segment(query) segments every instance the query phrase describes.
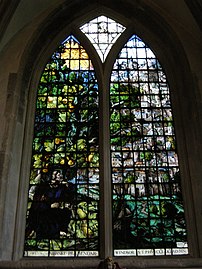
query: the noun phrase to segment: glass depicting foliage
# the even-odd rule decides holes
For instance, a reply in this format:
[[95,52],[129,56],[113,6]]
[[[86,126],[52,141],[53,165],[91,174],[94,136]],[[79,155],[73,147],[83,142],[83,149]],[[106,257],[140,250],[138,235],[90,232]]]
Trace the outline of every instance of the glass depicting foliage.
[[110,123],[111,157],[113,196],[113,240],[115,256],[132,255],[179,255],[188,253],[187,242],[187,237],[181,191],[178,160],[169,90],[165,74],[154,54],[141,39],[134,34],[123,48],[115,62],[111,76],[110,97]]
[[100,16],[96,18],[87,23],[80,28],[82,32],[86,34],[86,35],[94,46],[102,61],[104,62],[112,46],[116,41],[121,34],[125,29],[125,27],[113,20],[105,16]]
[[29,195],[25,241],[25,256],[98,256],[98,213],[99,191],[99,166],[98,135],[98,87],[93,66],[85,50],[74,37],[72,35],[62,43],[46,65],[40,79],[37,95],[32,157],[30,178]]

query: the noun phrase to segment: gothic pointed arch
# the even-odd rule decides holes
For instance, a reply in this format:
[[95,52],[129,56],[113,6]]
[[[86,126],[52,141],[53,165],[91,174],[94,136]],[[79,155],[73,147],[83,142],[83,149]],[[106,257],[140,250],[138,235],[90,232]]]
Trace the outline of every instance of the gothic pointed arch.
[[113,203],[114,255],[136,255],[134,256],[188,254],[186,225],[184,213],[178,156],[169,86],[164,70],[152,50],[136,35],[132,35],[121,50],[113,66],[111,75],[110,94],[110,128],[111,162]]
[[[4,150],[8,144],[10,149],[2,153],[3,179],[1,183],[1,212],[3,216],[1,224],[1,251],[0,255],[3,260],[12,260],[12,265],[24,267],[36,265],[58,267],[64,268],[68,266],[78,266],[82,265],[88,267],[97,266],[98,260],[88,259],[84,262],[74,259],[74,261],[69,260],[67,265],[66,261],[49,259],[38,260],[34,259],[22,259],[23,254],[26,202],[29,173],[29,160],[32,137],[32,131],[35,108],[33,91],[37,89],[38,84],[43,67],[59,42],[76,29],[75,27],[96,17],[106,10],[106,14],[132,28],[131,33],[136,33],[146,41],[154,50],[166,71],[173,107],[173,115],[175,122],[179,156],[181,167],[183,194],[185,198],[185,211],[188,227],[189,248],[191,257],[200,257],[201,235],[200,207],[201,203],[200,186],[200,160],[199,145],[194,141],[200,141],[199,111],[197,98],[198,84],[194,84],[193,71],[193,64],[187,60],[193,57],[187,54],[187,43],[182,41],[183,29],[180,38],[179,30],[174,25],[174,18],[172,13],[173,22],[166,16],[166,12],[162,13],[149,1],[120,1],[121,6],[116,4],[117,1],[103,1],[101,9],[94,1],[90,1],[88,6],[85,1],[67,1],[59,5],[50,13],[44,14],[44,18],[37,22],[35,17],[30,25],[32,27],[27,29],[27,33],[16,33],[18,43],[14,38],[5,51],[5,57],[1,58],[4,64],[7,56],[15,55],[18,49],[17,57],[13,57],[8,66],[3,64],[1,68],[17,74],[10,74],[7,86],[7,74],[3,79],[2,87],[9,90],[6,102],[6,115],[11,103],[10,95],[17,97],[13,103],[16,110],[8,116],[9,130],[3,138]],[[122,260],[121,265],[130,268],[135,262],[137,266],[154,267],[181,266],[188,267],[192,261],[198,264],[199,260],[186,258],[181,256],[177,259],[170,257],[165,261],[164,257],[160,259],[147,258],[143,260],[134,258]],[[107,242],[103,248],[107,249],[101,253],[100,257],[104,258],[113,254],[112,249]],[[107,65],[115,59],[113,52],[105,64],[105,72],[110,74],[112,65]],[[81,41],[83,46],[87,49],[86,43],[76,34],[77,39]],[[98,63],[99,79],[100,81],[102,77],[102,71]],[[106,79],[101,86],[108,87]],[[7,141],[14,141],[14,147]],[[115,46],[115,52],[121,50]],[[103,244],[105,235],[101,238]],[[103,98],[103,103],[107,99]],[[19,41],[25,40],[25,43]]]
[[31,166],[27,220],[25,236],[25,256],[65,256],[72,257],[89,255],[98,257],[98,235],[99,229],[98,225],[99,179],[99,157],[98,88],[96,77],[92,63],[88,55],[77,39],[72,35],[67,38],[51,56],[43,71],[38,85],[35,116]]
[[[111,228],[109,223],[102,227],[102,231],[113,229],[113,247],[115,256],[135,256],[188,254],[186,227],[179,174],[180,175],[169,88],[167,79],[163,69],[151,49],[137,36],[133,35],[124,46],[116,59],[111,73],[109,93],[100,107],[98,84],[93,66],[89,56],[74,35],[69,35],[52,55],[42,72],[37,91],[29,191],[29,196],[25,237],[25,256],[62,256],[66,257],[89,256],[99,256],[99,227],[101,219],[100,211],[108,215],[108,219],[113,219]],[[89,38],[103,62],[118,38],[125,29],[122,25],[105,16],[99,16],[79,28]],[[111,163],[111,167],[99,163],[103,160],[104,144],[110,145],[110,158],[106,155],[105,162]],[[99,204],[99,196],[100,186],[103,193],[107,188],[113,191],[103,195]],[[108,107],[111,113],[105,116],[103,121],[98,119]],[[109,131],[109,137],[103,135],[99,140],[99,132],[102,128],[103,134]],[[112,235],[108,233],[106,241],[112,242]],[[107,176],[110,172],[112,179],[112,187]],[[100,96],[107,92],[106,86],[104,91],[100,90]],[[102,209],[105,204],[114,209]],[[103,170],[100,185],[100,169]]]

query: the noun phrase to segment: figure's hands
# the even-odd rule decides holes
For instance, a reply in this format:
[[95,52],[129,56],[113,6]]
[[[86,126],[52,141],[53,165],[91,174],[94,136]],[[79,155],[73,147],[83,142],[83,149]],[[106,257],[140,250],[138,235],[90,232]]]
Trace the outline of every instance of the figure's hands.
[[51,204],[51,208],[59,208],[59,203],[56,202],[56,203]]

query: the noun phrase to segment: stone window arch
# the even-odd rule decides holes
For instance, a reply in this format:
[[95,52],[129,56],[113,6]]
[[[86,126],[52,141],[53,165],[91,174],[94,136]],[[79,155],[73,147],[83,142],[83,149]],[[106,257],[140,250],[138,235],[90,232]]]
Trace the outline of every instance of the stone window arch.
[[[193,157],[192,161],[188,160],[187,150],[190,154],[189,137],[193,137],[194,128],[193,128],[195,116],[187,112],[189,107],[193,112],[194,102],[188,102],[192,96],[190,89],[194,87],[189,66],[181,45],[173,30],[150,9],[146,10],[138,7],[134,10],[129,10],[126,5],[124,10],[113,7],[113,12],[106,8],[106,14],[127,26],[127,30],[118,40],[107,60],[104,64],[104,70],[90,42],[76,30],[79,26],[88,21],[93,17],[102,14],[99,7],[89,13],[74,6],[69,6],[55,11],[52,17],[44,20],[41,29],[35,32],[24,53],[18,75],[10,73],[8,89],[10,93],[15,86],[18,91],[20,102],[18,109],[18,119],[15,131],[12,136],[15,145],[12,152],[12,157],[7,160],[10,164],[8,180],[8,187],[5,193],[5,207],[16,203],[16,208],[3,210],[6,221],[2,231],[10,230],[9,234],[5,232],[2,236],[4,245],[2,256],[5,260],[15,260],[10,263],[23,267],[35,265],[40,266],[55,266],[67,267],[66,260],[23,258],[24,233],[27,198],[28,181],[30,170],[30,159],[26,156],[31,156],[32,132],[34,120],[35,106],[34,101],[37,93],[32,89],[37,89],[39,78],[49,57],[60,42],[73,33],[87,50],[88,54],[92,56],[99,84],[106,92],[109,88],[110,75],[115,58],[128,39],[135,33],[148,43],[160,60],[165,69],[170,86],[174,115],[179,154],[182,174],[183,192],[185,198],[185,206],[187,219],[190,253],[189,257],[171,257],[167,259],[163,256],[158,258],[148,257],[144,260],[133,257],[128,258],[119,257],[120,265],[131,268],[136,264],[141,267],[145,266],[162,267],[183,265],[188,267],[192,257],[199,257],[200,245],[199,239],[200,237],[196,227],[200,230],[199,221],[193,213],[199,209],[193,204],[200,200],[196,192],[193,200],[192,193],[192,187],[196,190],[195,174],[197,165],[195,153],[191,151]],[[68,259],[68,266],[75,266],[96,267],[100,260],[112,254],[112,242],[107,235],[113,231],[102,229],[101,236],[103,247],[99,258],[79,260],[73,259]],[[111,213],[108,209],[108,205],[104,204],[106,213],[103,222],[105,226],[112,227],[110,220]],[[104,149],[102,155],[104,160],[110,158]],[[106,101],[106,96],[102,95],[102,103]],[[105,188],[103,193],[108,194],[109,189]],[[145,11],[149,20],[145,20]],[[108,117],[106,109],[104,116]],[[15,185],[16,193],[12,191]],[[111,175],[104,173],[105,177]],[[104,216],[103,209],[100,213]],[[110,165],[106,161],[105,166]],[[11,200],[7,197],[13,196]],[[23,143],[23,152],[21,147]]]
[[[120,35],[126,28],[107,17],[100,16],[79,28],[89,37],[97,35],[91,42],[100,56],[101,63],[97,55],[98,84],[90,58],[78,41],[74,36],[70,35],[54,53],[42,73],[38,87],[31,169],[30,187],[29,191],[30,202],[27,220],[28,227],[25,249],[26,256],[62,256],[66,257],[89,256],[100,256],[100,253],[106,253],[106,249],[103,245],[92,247],[95,242],[105,240],[104,245],[107,245],[108,254],[118,256],[188,255],[186,228],[183,205],[181,199],[181,188],[178,176],[179,169],[168,83],[163,69],[150,48],[137,36],[133,33],[128,41],[123,37],[125,44],[121,49],[118,57],[113,58],[113,44],[116,47],[116,37],[109,42],[109,36]],[[76,193],[74,206],[69,200],[52,199],[53,194],[53,185],[51,181],[65,183],[66,193],[71,184]],[[92,103],[89,94],[85,110],[79,99],[85,90],[84,84],[89,92],[91,86],[97,96]],[[51,199],[49,210],[40,212],[39,205],[44,206],[44,192],[40,197],[40,202],[36,189],[41,190],[41,185],[52,197],[46,196],[45,203],[47,207],[47,199]],[[98,120],[99,125],[91,125],[82,136],[77,133],[88,125],[75,125],[84,118],[89,126],[91,114],[95,114],[93,124]],[[60,224],[54,220],[61,217],[64,212],[68,213],[66,227],[56,229]],[[124,234],[125,241],[112,241],[112,218],[114,230],[114,239],[118,238],[119,233]],[[95,144],[92,151],[90,140],[100,141],[99,150]],[[92,127],[100,133],[87,135]],[[106,71],[111,60],[112,70],[109,75]],[[110,27],[113,23],[121,30],[114,31]],[[96,191],[91,202],[90,190]],[[139,240],[139,245],[127,241],[132,240]],[[104,23],[103,30],[99,32],[100,23]],[[113,211],[110,205],[111,195],[113,199]],[[92,213],[96,216],[93,220],[88,216]],[[60,181],[54,173],[60,173]],[[81,193],[87,196],[80,200]],[[71,232],[70,224],[75,227]],[[94,104],[94,113],[90,107]],[[109,180],[112,174],[112,186]],[[86,224],[86,235],[83,228]],[[96,183],[91,181],[96,177]],[[99,192],[98,181],[100,185],[100,197]],[[159,227],[159,233],[154,227]],[[107,49],[108,43],[112,48]],[[82,77],[83,70],[87,70]],[[80,180],[81,173],[84,180]],[[63,213],[53,215],[59,211]],[[97,29],[91,30],[94,25]],[[93,156],[87,165],[90,156]],[[103,218],[104,225],[100,224]],[[100,101],[98,102],[98,89]],[[99,208],[97,202],[100,198]],[[92,207],[93,213],[88,209]],[[79,70],[78,74],[73,70]],[[81,77],[82,83],[78,82]],[[71,130],[74,125],[75,131]],[[155,206],[156,211],[152,210]]]

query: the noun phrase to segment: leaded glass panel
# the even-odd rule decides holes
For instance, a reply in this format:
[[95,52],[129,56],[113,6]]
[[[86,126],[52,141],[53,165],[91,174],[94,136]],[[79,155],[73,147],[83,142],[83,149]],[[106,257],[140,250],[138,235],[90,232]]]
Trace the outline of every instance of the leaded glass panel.
[[24,253],[25,256],[62,256],[66,257],[85,256],[99,256],[98,228],[99,202],[99,168],[98,105],[98,87],[94,69],[91,61],[85,50],[74,37],[70,36],[64,41],[54,53],[46,65],[42,74],[38,85],[36,107],[30,179],[27,218]]
[[111,158],[113,201],[113,243],[115,256],[143,256],[166,255],[183,255],[188,253],[186,228],[182,198],[179,167],[169,89],[165,74],[159,62],[153,53],[139,37],[134,34],[124,46],[114,64],[111,77],[110,94],[110,124]]
[[119,23],[105,16],[100,16],[96,18],[87,23],[80,28],[82,32],[86,34],[86,35],[94,46],[102,61],[104,62],[112,46],[116,41],[121,34],[125,29],[125,27]]
[[[148,46],[137,36],[133,35],[122,49],[117,58],[112,69],[109,93],[110,111],[110,117],[102,122],[103,126],[99,127],[98,110],[99,105],[98,92],[98,85],[93,65],[87,53],[74,36],[69,36],[53,54],[45,67],[41,76],[37,91],[29,191],[24,253],[25,256],[68,257],[90,257],[99,256],[99,219],[99,206],[99,147],[103,147],[105,141],[99,141],[98,129],[110,128],[110,157],[107,161],[111,162],[112,181],[113,235],[108,235],[108,241],[112,236],[114,256],[140,256],[183,255],[188,254],[186,225],[185,220],[180,181],[180,175],[169,87],[166,76],[157,58]],[[105,16],[100,16],[83,25],[80,29],[89,39],[103,62],[104,62],[113,45],[124,30],[124,26]],[[103,178],[102,187],[109,187],[110,182],[107,178]],[[103,195],[104,199],[103,203],[111,203],[111,198]],[[102,233],[106,229],[111,227],[102,227]],[[104,111],[106,103],[102,103]],[[102,171],[102,175],[106,175],[106,171]],[[104,170],[110,167],[102,166]]]

